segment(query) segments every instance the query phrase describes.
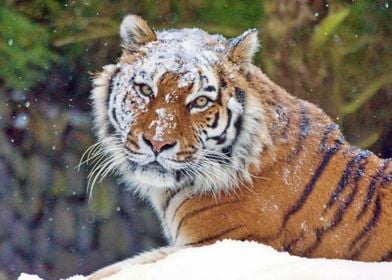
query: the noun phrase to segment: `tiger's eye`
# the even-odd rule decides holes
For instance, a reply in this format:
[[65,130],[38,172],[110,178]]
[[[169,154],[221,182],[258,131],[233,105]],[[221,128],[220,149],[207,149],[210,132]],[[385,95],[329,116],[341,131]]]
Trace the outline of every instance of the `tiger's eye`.
[[198,108],[202,108],[206,106],[209,102],[209,99],[207,97],[203,96],[200,96],[194,100],[194,106]]
[[151,87],[145,84],[141,84],[140,86],[139,84],[139,90],[142,95],[149,97],[153,94],[153,91]]

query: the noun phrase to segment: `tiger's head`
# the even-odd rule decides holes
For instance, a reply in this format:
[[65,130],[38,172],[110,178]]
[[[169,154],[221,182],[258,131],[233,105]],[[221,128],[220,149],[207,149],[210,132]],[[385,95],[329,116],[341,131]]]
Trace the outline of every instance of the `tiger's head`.
[[135,186],[138,191],[147,191],[152,188],[168,188],[172,189],[189,187],[198,192],[229,190],[244,179],[249,180],[248,165],[253,164],[258,165],[260,153],[267,144],[268,140],[263,110],[256,92],[249,84],[247,77],[250,72],[252,58],[258,47],[257,30],[250,30],[235,38],[228,40],[220,35],[211,35],[199,29],[175,29],[155,32],[143,19],[133,14],[124,18],[120,28],[123,52],[117,64],[105,66],[103,71],[94,79],[94,87],[92,95],[96,131],[99,138],[100,152],[94,153],[97,158],[105,157],[92,174],[105,175],[112,171],[118,172],[127,183]]

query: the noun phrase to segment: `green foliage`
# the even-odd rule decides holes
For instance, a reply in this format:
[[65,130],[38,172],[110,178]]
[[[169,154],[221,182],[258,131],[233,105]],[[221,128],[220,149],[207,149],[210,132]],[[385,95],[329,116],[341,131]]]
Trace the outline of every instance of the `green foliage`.
[[312,35],[310,43],[310,49],[313,51],[318,48],[322,47],[329,38],[333,35],[335,31],[343,22],[346,19],[350,12],[350,10],[346,8],[339,11],[335,13],[332,13],[325,17],[315,30]]
[[5,82],[7,88],[28,89],[45,77],[45,73],[49,68],[52,62],[56,60],[56,55],[50,49],[50,38],[48,29],[35,23],[25,16],[15,11],[13,11],[3,6],[0,10],[0,76]]
[[[368,147],[377,141],[382,132],[388,127],[392,114],[390,108],[392,83],[392,9],[385,0],[341,1],[314,1],[315,5],[305,4],[295,0],[282,6],[283,1],[265,1],[265,19],[262,24],[266,36],[264,40],[262,62],[264,69],[271,77],[296,95],[320,104],[342,127],[351,142],[363,147]],[[361,126],[354,125],[361,122]]]
[[195,9],[195,13],[196,13],[201,22],[205,21],[211,24],[217,24],[225,26],[234,27],[245,29],[257,26],[261,19],[263,14],[261,1],[247,0],[243,1],[231,0],[215,0],[213,1],[201,1],[204,3],[200,7]]

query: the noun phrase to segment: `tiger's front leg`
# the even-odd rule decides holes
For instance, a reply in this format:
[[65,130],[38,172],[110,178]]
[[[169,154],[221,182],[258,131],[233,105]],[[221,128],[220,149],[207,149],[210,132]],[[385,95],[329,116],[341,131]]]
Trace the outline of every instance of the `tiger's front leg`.
[[101,269],[87,276],[87,280],[101,280],[116,274],[120,272],[123,267],[128,267],[133,265],[144,264],[149,264],[154,263],[161,260],[165,258],[170,254],[179,250],[188,247],[186,246],[169,246],[167,247],[163,247],[150,251],[142,253],[132,258],[127,259],[108,266]]

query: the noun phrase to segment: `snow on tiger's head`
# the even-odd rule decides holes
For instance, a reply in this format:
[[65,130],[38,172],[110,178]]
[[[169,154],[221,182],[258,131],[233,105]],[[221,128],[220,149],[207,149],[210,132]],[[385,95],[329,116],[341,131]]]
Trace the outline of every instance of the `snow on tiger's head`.
[[[220,35],[211,35],[199,29],[175,29],[155,32],[144,20],[137,16],[129,15],[123,21],[120,28],[123,50],[123,54],[117,64],[105,66],[103,72],[95,78],[92,97],[94,110],[96,130],[100,141],[101,153],[96,152],[97,157],[105,155],[104,163],[99,163],[92,177],[108,174],[113,171],[119,173],[128,184],[135,186],[137,190],[142,192],[152,188],[172,188],[191,187],[197,192],[229,190],[238,184],[241,179],[249,179],[247,166],[252,163],[256,163],[263,146],[257,135],[263,130],[262,121],[263,113],[255,94],[249,86],[246,77],[252,58],[258,47],[257,32],[251,29],[236,38],[228,40]],[[93,184],[95,178],[90,178]]]

